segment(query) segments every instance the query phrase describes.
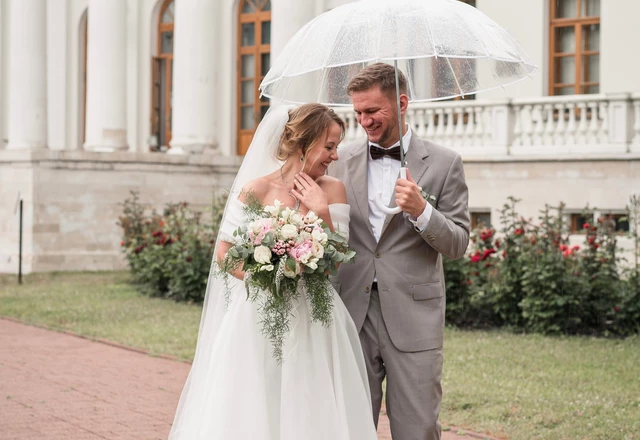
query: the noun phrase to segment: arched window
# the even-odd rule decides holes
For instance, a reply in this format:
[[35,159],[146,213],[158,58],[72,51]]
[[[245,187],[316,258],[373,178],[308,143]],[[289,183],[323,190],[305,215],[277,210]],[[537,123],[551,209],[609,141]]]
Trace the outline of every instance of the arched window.
[[152,60],[152,88],[151,134],[155,137],[155,145],[151,145],[151,149],[163,151],[167,149],[172,138],[171,127],[172,105],[172,79],[173,57],[174,15],[174,0],[165,0],[160,9],[158,24],[157,55]]
[[549,95],[565,95],[599,93],[600,17],[600,0],[550,0],[550,62]]
[[237,137],[238,141],[237,148],[238,155],[245,155],[257,126],[269,107],[268,99],[259,97],[258,86],[270,67],[271,15],[271,7],[270,0],[241,0],[239,6],[237,64],[237,99],[238,105],[237,116],[238,126]]

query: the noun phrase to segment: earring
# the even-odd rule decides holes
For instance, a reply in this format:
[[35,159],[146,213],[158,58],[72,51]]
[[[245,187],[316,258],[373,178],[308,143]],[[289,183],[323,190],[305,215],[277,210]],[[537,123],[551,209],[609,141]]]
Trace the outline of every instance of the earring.
[[300,159],[301,164],[304,160],[304,155],[301,155],[300,158]]

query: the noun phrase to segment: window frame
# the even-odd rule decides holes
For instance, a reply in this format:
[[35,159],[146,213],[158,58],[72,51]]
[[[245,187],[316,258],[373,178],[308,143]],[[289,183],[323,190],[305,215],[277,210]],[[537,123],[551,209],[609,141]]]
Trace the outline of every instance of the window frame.
[[[173,69],[174,51],[167,53],[163,52],[162,47],[162,37],[164,32],[172,32],[175,42],[175,15],[172,22],[166,23],[162,21],[163,16],[170,5],[174,3],[174,13],[175,11],[175,0],[165,0],[160,8],[157,20],[156,55],[152,57],[151,70],[152,81],[151,82],[151,103],[150,126],[151,134],[157,136],[156,145],[150,149],[163,152],[162,146],[170,150],[170,143],[172,139],[172,102],[171,98],[173,82]],[[161,77],[165,78],[163,91],[155,88],[161,86]],[[161,108],[161,103],[165,104]]]
[[[261,121],[263,108],[269,108],[269,100],[261,101],[258,87],[263,78],[262,71],[262,55],[271,54],[271,37],[268,44],[263,44],[262,37],[262,23],[267,22],[272,22],[271,7],[268,11],[262,10],[266,3],[271,4],[271,0],[241,0],[238,4],[236,56],[236,122],[236,150],[238,155],[244,155],[259,123]],[[254,46],[242,46],[242,24],[254,23]],[[252,104],[242,104],[242,83],[248,80],[254,80],[254,95]],[[243,77],[242,60],[243,55],[254,55],[254,77]],[[242,109],[251,106],[253,107],[254,118],[254,125],[253,129],[242,128]],[[255,6],[255,12],[243,12],[243,8],[248,1]]]
[[[571,18],[556,18],[557,2],[563,0],[549,0],[550,4],[549,13],[549,61],[548,92],[549,96],[561,96],[561,94],[556,94],[556,90],[565,87],[573,87],[574,94],[589,94],[583,91],[583,88],[595,86],[600,87],[601,82],[587,81],[582,83],[583,64],[583,58],[589,56],[598,55],[602,54],[600,50],[583,50],[582,43],[583,26],[594,25],[600,25],[601,20],[600,15],[581,17],[582,2],[588,0],[576,0],[576,5],[577,17]],[[573,84],[569,83],[555,82],[556,78],[556,58],[575,57],[575,65],[574,80]],[[575,44],[573,52],[556,52],[556,30],[565,27],[574,27]]]
[[[488,228],[492,228],[492,219],[491,210],[487,209],[486,210],[479,209],[475,210],[471,210],[470,213],[471,226],[471,230],[474,230],[482,225],[483,227]],[[479,216],[488,216],[489,220],[489,224],[486,224],[478,219]]]

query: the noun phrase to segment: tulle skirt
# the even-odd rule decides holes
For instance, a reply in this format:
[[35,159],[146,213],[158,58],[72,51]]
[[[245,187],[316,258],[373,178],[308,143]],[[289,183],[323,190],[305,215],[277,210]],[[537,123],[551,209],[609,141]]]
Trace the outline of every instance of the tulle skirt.
[[218,329],[211,347],[201,352],[207,359],[199,364],[207,366],[197,370],[193,368],[183,394],[169,439],[180,440],[376,440],[366,369],[357,330],[341,299],[334,290],[333,323],[327,327],[311,321],[309,303],[302,294],[293,312],[292,328],[284,344],[282,365],[273,358],[271,343],[262,335],[258,306],[246,300],[244,286],[240,283],[234,287],[226,313],[220,315]]

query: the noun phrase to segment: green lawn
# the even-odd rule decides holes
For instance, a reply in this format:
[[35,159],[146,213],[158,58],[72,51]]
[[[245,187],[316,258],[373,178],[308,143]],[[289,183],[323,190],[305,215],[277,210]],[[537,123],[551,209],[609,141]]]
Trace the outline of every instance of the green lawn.
[[[531,335],[516,335],[504,332],[478,332],[447,330],[445,343],[444,392],[441,415],[443,423],[511,439],[640,440],[640,337],[618,340],[571,337],[554,338]],[[140,296],[128,282],[128,273],[106,273],[41,274],[26,276],[22,286],[17,286],[15,276],[0,276],[0,314],[57,329],[71,330],[80,334],[112,340],[131,346],[145,349],[155,354],[168,354],[184,359],[192,359],[200,316],[200,307]]]
[[32,274],[24,278],[22,287],[17,285],[17,276],[0,276],[0,315],[9,316],[57,330],[70,330],[86,336],[97,337],[144,349],[153,354],[168,354],[183,359],[193,359],[201,310],[198,305],[180,304],[166,300],[145,297],[137,293],[134,287],[130,285],[128,272],[73,273]]

